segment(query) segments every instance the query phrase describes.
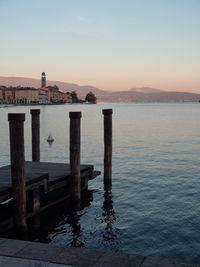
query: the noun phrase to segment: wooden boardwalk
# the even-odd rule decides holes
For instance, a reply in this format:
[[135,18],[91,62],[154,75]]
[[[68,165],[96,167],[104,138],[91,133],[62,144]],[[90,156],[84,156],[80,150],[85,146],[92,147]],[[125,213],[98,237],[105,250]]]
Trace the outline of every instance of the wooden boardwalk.
[[[70,179],[70,175],[69,164],[65,163],[38,162],[31,162],[27,161],[25,164],[26,186],[27,191],[33,190],[43,185],[45,193],[50,192],[58,188],[69,185]],[[11,198],[12,185],[11,182],[11,169],[10,165],[8,165],[0,168],[0,203],[7,200]],[[91,165],[81,165],[81,179],[88,177],[89,179],[93,177],[94,173],[93,166]]]

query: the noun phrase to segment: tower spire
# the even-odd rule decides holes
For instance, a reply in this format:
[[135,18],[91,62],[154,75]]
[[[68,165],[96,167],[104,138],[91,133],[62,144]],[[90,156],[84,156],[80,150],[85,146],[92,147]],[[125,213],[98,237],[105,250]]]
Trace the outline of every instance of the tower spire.
[[46,76],[45,72],[42,72],[41,77],[41,87],[44,88],[46,87]]

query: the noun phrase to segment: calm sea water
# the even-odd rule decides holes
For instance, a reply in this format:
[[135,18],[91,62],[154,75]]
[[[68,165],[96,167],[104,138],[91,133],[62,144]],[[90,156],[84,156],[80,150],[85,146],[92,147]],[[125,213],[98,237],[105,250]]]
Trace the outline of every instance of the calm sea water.
[[[34,239],[57,244],[107,250],[119,251],[172,258],[182,262],[200,263],[200,134],[200,104],[137,104],[131,103],[127,104],[68,105],[56,106],[41,106],[41,161],[64,162],[69,162],[69,111],[82,111],[81,130],[81,163],[93,164],[97,170],[103,171],[103,125],[102,108],[113,108],[113,186],[111,192],[104,192],[103,185],[103,175],[90,182],[91,196],[91,201],[84,209],[78,212],[70,212],[63,207],[50,212],[43,216],[45,224],[40,230],[40,234]],[[14,107],[12,108],[0,108],[0,152],[0,165],[9,164],[9,137],[7,117],[8,112],[26,112],[25,133],[25,148],[26,160],[31,160],[31,142],[30,107]],[[51,146],[45,141],[50,131],[56,141]]]

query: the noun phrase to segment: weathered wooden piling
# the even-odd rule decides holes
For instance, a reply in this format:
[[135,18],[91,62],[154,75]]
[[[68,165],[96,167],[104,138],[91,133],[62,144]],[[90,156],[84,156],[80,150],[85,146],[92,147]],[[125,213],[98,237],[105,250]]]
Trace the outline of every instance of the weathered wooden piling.
[[27,195],[26,194],[27,200],[27,210],[31,212],[39,212],[40,208],[40,203],[41,187],[39,186],[35,188],[31,190],[30,189],[29,191],[27,187]]
[[81,112],[71,112],[69,113],[70,121],[70,163],[71,183],[71,194],[72,198],[75,202],[79,202],[80,200],[80,129],[81,125],[80,121],[81,117]]
[[112,109],[103,109],[102,112],[104,116],[104,183],[105,187],[108,187],[112,185],[112,113],[113,113]]
[[13,201],[14,223],[20,232],[26,232],[27,228],[26,217],[26,190],[25,167],[24,143],[24,128],[25,114],[19,114],[9,113],[8,117],[10,132],[10,148],[11,170],[12,189]]
[[31,121],[33,122],[31,124],[32,128],[32,161],[40,161],[40,109],[31,109],[30,111],[32,119]]

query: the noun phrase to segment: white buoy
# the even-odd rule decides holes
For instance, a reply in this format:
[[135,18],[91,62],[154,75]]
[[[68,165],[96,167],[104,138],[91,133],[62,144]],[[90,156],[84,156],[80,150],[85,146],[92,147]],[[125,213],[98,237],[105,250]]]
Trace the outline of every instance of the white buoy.
[[50,133],[47,139],[47,142],[51,143],[55,140],[54,139],[51,134],[52,133]]

